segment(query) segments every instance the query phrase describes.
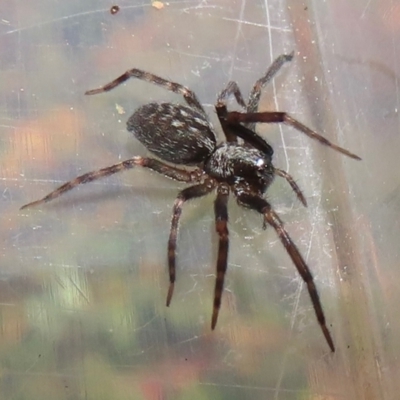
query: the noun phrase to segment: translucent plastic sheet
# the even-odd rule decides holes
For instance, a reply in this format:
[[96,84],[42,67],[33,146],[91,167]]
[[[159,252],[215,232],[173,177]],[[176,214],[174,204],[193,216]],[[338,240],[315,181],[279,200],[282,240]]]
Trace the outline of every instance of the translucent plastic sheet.
[[[21,399],[397,399],[399,391],[399,300],[400,175],[398,171],[399,128],[400,6],[397,1],[197,0],[160,2],[124,0],[120,2],[40,0],[31,3],[13,0],[2,3],[0,19],[0,188],[1,192],[0,257],[0,399]],[[337,350],[332,355],[321,333],[305,287],[272,228],[263,231],[261,217],[230,202],[230,255],[223,302],[216,331],[210,329],[217,245],[212,196],[186,204],[178,241],[177,283],[171,307],[164,307],[167,290],[167,243],[172,205],[181,185],[140,168],[80,187],[51,203],[19,212],[21,205],[37,199],[76,176],[147,152],[125,128],[130,114],[140,105],[150,101],[182,101],[180,97],[135,79],[108,93],[90,97],[83,92],[103,85],[134,66],[187,85],[196,92],[220,135],[213,105],[217,94],[229,80],[236,80],[245,94],[278,55],[295,51],[294,59],[266,90],[259,109],[286,111],[321,134],[362,157],[362,161],[351,160],[285,126],[258,126],[258,130],[275,147],[274,165],[291,173],[307,197],[308,209],[302,206],[284,180],[277,180],[267,194],[312,269]],[[113,5],[121,7],[117,13],[109,12]]]

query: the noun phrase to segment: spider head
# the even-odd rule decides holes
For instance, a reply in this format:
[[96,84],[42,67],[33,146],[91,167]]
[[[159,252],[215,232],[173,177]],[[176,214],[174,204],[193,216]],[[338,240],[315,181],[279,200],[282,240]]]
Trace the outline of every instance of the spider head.
[[217,148],[207,161],[204,168],[206,173],[220,181],[224,181],[231,185],[245,184],[251,187],[258,193],[263,193],[273,181],[274,175],[274,169],[271,162],[271,156],[251,147],[243,147],[242,145],[230,143],[224,143],[217,147]]
[[261,194],[265,192],[272,182],[274,178],[274,169],[271,162],[271,157],[257,150],[245,148],[247,157],[236,160],[234,164],[234,175],[233,177],[234,185],[242,185],[244,184],[249,187],[255,192]]

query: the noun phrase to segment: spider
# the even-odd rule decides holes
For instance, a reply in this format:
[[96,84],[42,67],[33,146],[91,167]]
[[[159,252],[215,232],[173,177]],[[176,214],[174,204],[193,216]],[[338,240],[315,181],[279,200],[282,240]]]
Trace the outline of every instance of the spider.
[[[278,57],[259,80],[255,82],[246,103],[236,82],[231,81],[219,94],[215,106],[217,115],[226,140],[217,145],[216,133],[195,93],[182,85],[138,69],[131,69],[103,87],[87,91],[85,95],[93,95],[109,91],[131,78],[136,78],[159,86],[167,90],[183,96],[186,105],[153,102],[140,106],[127,121],[127,128],[156,158],[136,156],[117,164],[84,174],[64,184],[43,198],[25,205],[21,209],[39,205],[50,201],[78,186],[138,166],[147,168],[165,176],[192,185],[180,191],[173,205],[172,216],[168,246],[169,287],[166,302],[169,307],[173,294],[176,276],[176,250],[178,227],[183,205],[187,201],[216,192],[214,207],[216,231],[219,238],[211,328],[215,329],[219,313],[227,266],[229,242],[227,202],[231,192],[239,205],[256,211],[262,215],[264,229],[268,224],[273,227],[307,287],[317,319],[331,351],[336,351],[329,329],[326,324],[324,313],[312,275],[303,257],[285,229],[283,223],[264,196],[276,175],[285,179],[303,205],[307,205],[305,197],[290,174],[272,165],[273,149],[255,130],[255,123],[284,123],[302,132],[311,138],[353,159],[360,160],[358,156],[332,143],[285,112],[257,112],[262,89],[271,80],[284,64],[292,60],[293,52]],[[226,102],[232,95],[244,112],[228,111]],[[178,167],[187,165],[189,169]]]

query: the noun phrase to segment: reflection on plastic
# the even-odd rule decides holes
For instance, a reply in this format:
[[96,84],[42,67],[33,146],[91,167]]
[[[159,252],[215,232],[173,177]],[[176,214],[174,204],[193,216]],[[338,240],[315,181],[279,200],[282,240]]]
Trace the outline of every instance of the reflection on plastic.
[[[1,398],[86,398],[169,398],[292,399],[296,398],[393,399],[399,391],[398,372],[398,243],[400,225],[397,221],[399,176],[396,168],[398,156],[397,70],[398,16],[394,2],[332,1],[314,3],[284,2],[203,1],[171,2],[157,11],[150,2],[122,4],[118,15],[110,15],[110,4],[61,2],[24,4],[9,2],[1,7],[0,42],[2,76],[1,141],[2,222],[1,227],[1,311],[2,375]],[[16,212],[23,203],[40,196],[76,176],[147,152],[125,129],[126,118],[118,110],[133,110],[148,101],[180,101],[176,96],[139,81],[106,95],[87,99],[83,92],[133,66],[177,81],[194,90],[219,134],[219,124],[213,108],[216,92],[231,80],[248,89],[278,55],[295,49],[296,63],[272,82],[258,110],[285,110],[332,141],[357,153],[364,161],[357,164],[311,143],[308,138],[285,126],[258,125],[256,130],[274,146],[276,167],[295,177],[309,206],[306,211],[283,179],[276,180],[267,196],[313,272],[337,349],[333,357],[317,331],[311,305],[301,281],[272,229],[263,230],[261,217],[229,204],[230,255],[218,330],[210,332],[209,322],[218,240],[214,232],[211,196],[200,202],[189,202],[182,215],[178,260],[179,281],[175,284],[174,307],[165,309],[165,255],[172,203],[182,185],[138,169],[99,181],[72,193],[34,213]]]

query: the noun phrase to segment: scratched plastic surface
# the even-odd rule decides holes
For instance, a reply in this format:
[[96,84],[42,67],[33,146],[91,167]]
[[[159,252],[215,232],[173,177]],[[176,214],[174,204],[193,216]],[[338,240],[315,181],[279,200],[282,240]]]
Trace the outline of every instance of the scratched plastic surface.
[[[373,1],[193,0],[158,3],[122,0],[119,12],[110,14],[110,2],[45,0],[30,2],[11,0],[1,5],[0,30],[0,191],[0,335],[0,399],[124,399],[396,399],[399,392],[399,299],[400,175],[398,171],[399,129],[400,5],[391,0]],[[109,82],[129,68],[138,67],[182,83],[195,90],[219,132],[213,105],[216,95],[230,79],[236,80],[245,94],[277,55],[295,50],[295,58],[267,89],[259,108],[287,110],[299,120],[364,158],[359,162],[345,158],[286,127],[260,125],[257,130],[274,145],[276,166],[291,172],[308,199],[308,209],[303,208],[285,182],[277,181],[267,194],[313,271],[337,350],[331,354],[322,336],[304,285],[272,229],[263,232],[261,218],[230,201],[230,256],[224,298],[216,331],[210,329],[216,249],[212,196],[188,204],[184,209],[178,245],[178,277],[171,308],[164,307],[168,285],[166,248],[172,203],[182,185],[139,169],[83,186],[49,204],[19,212],[19,206],[37,199],[82,173],[104,167],[147,151],[124,129],[131,111],[145,102],[159,100],[181,101],[180,97],[134,79],[108,93],[85,98],[84,92]]]

